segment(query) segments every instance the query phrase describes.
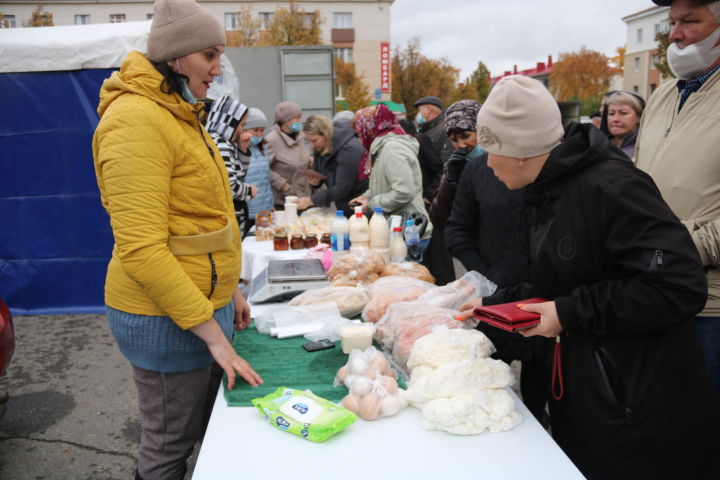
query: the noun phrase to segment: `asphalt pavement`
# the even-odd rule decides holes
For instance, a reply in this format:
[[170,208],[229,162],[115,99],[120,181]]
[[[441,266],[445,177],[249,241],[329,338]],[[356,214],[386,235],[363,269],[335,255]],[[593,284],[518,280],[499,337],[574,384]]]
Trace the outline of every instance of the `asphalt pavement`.
[[[10,397],[4,417],[0,421],[0,479],[25,480],[69,479],[76,480],[112,480],[133,479],[140,434],[136,393],[131,368],[119,352],[103,315],[48,315],[14,317],[16,340],[15,354],[6,374],[0,381],[0,392],[8,389]],[[190,460],[186,479],[190,479],[196,458],[195,454]]]

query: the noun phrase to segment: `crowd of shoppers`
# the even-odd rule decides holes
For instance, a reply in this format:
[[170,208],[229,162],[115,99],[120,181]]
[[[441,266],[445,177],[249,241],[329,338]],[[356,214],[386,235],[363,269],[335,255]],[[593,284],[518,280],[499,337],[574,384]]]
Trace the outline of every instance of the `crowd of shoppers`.
[[453,257],[466,269],[479,272],[499,286],[492,296],[472,300],[461,307],[462,317],[470,318],[475,307],[539,297],[547,301],[524,307],[540,315],[540,324],[519,334],[477,325],[496,345],[496,358],[521,361],[520,387],[524,402],[587,478],[720,478],[713,447],[720,420],[720,171],[713,133],[720,127],[720,0],[652,0],[671,9],[668,63],[677,81],[663,84],[647,101],[633,92],[607,92],[592,123],[563,125],[557,103],[541,82],[519,75],[506,76],[495,85],[484,104],[464,98],[445,109],[440,97],[429,95],[415,101],[416,121],[402,124],[384,103],[327,117],[304,114],[299,104],[287,100],[276,105],[272,126],[263,112],[227,95],[213,100],[203,126],[203,102],[213,78],[219,75],[226,34],[217,20],[193,0],[157,0],[146,53],[132,52],[101,88],[93,152],[102,203],[109,215],[115,241],[105,287],[108,323],[120,349],[132,366],[141,416],[141,440],[136,479],[182,478],[194,444],[201,439],[223,371],[232,389],[237,375],[253,386],[263,381],[231,347],[232,330],[248,327],[251,311],[238,287],[241,242],[259,212],[282,208],[286,195],[296,196],[299,211],[314,207],[338,209],[350,216],[354,204],[420,220],[424,262],[442,285],[456,279]]

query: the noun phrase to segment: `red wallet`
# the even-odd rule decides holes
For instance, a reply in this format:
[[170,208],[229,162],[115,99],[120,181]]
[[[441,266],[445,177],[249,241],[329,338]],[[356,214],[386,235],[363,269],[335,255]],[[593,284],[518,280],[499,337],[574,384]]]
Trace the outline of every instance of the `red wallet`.
[[493,326],[511,332],[517,332],[534,326],[540,323],[540,315],[536,313],[524,311],[518,305],[534,303],[543,303],[548,301],[546,299],[534,298],[525,300],[476,308],[473,312],[474,318]]

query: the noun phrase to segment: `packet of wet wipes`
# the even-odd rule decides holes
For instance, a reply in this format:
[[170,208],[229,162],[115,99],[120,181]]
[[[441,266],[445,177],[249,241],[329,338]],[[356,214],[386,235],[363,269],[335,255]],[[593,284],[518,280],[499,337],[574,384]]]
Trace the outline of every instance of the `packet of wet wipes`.
[[251,400],[252,404],[256,406],[267,422],[281,430],[289,432],[314,442],[321,442],[343,430],[356,421],[358,417],[349,410],[330,401],[317,396],[309,390],[303,391],[280,387],[274,392],[264,397]]

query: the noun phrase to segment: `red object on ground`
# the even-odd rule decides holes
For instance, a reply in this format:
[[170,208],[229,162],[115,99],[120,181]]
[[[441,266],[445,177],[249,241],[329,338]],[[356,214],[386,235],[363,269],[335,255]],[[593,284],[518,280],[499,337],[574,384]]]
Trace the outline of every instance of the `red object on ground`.
[[14,330],[11,313],[6,303],[0,298],[0,376],[3,374],[13,355],[15,344]]

